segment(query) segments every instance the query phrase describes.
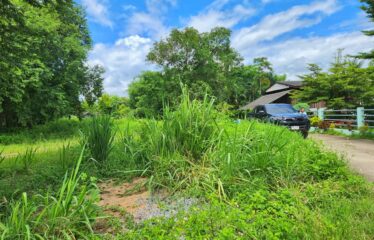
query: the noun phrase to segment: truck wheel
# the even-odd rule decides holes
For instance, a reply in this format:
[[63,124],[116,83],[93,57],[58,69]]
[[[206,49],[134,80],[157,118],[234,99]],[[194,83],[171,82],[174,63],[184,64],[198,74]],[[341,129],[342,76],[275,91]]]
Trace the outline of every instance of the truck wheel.
[[302,135],[305,140],[308,136],[308,131],[303,131],[302,134]]

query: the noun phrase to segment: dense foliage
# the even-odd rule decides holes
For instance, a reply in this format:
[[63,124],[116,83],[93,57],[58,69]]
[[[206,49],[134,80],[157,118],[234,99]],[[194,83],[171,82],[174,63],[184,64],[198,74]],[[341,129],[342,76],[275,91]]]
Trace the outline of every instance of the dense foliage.
[[[374,1],[372,0],[361,0],[359,1],[365,4],[360,8],[366,12],[367,16],[371,22],[374,22]],[[374,59],[374,50],[371,51],[367,53],[362,53],[358,56],[359,58],[368,59]],[[370,29],[372,30],[367,30],[363,31],[364,34],[371,37],[372,36],[374,36],[374,30]]]
[[131,115],[129,99],[125,97],[121,97],[104,93],[103,95],[96,99],[94,103],[90,104],[87,100],[82,102],[82,106],[84,113],[84,115],[88,116],[105,115],[110,115],[115,118],[120,118],[127,117]]
[[367,67],[363,67],[362,63],[348,58],[343,58],[339,52],[336,59],[332,64],[328,72],[324,72],[317,64],[309,64],[309,69],[310,73],[300,77],[304,81],[303,91],[294,92],[294,98],[300,101],[311,103],[316,103],[320,101],[326,102],[327,107],[336,109],[347,108],[355,108],[359,106],[372,106],[374,99],[374,68],[371,64]]
[[241,56],[230,45],[230,30],[223,28],[215,28],[210,32],[204,33],[200,33],[195,29],[191,28],[187,28],[183,30],[174,30],[170,33],[169,37],[156,43],[147,56],[147,60],[158,65],[162,70],[159,72],[144,72],[129,86],[130,106],[135,109],[138,116],[156,116],[162,114],[162,109],[164,105],[174,106],[178,101],[178,97],[181,93],[181,84],[188,87],[191,93],[191,97],[195,99],[203,99],[206,93],[211,97],[215,98],[217,103],[227,103],[237,108],[254,99],[261,95],[270,85],[277,81],[284,80],[286,76],[279,76],[275,75],[271,65],[266,58],[260,58],[254,59],[253,65],[243,65]]
[[92,72],[84,65],[91,42],[83,10],[72,1],[40,1],[9,0],[1,2],[0,7],[0,94],[0,127],[30,126],[71,114],[76,114],[80,112],[80,95],[91,96],[100,94],[100,84],[97,80],[91,81]]

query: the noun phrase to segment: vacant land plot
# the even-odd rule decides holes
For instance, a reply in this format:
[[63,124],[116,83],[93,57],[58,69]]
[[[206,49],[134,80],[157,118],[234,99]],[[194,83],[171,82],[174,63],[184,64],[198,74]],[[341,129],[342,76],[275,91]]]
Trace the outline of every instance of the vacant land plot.
[[[32,239],[36,238],[57,239],[287,239],[372,239],[374,235],[374,195],[371,185],[361,176],[351,171],[342,158],[310,139],[304,140],[301,135],[281,127],[250,121],[235,123],[226,116],[216,111],[210,101],[191,101],[186,96],[177,110],[165,109],[162,120],[123,119],[114,121],[108,117],[99,117],[77,124],[77,130],[61,137],[52,133],[31,142],[33,132],[8,134],[2,138],[8,142],[0,147],[4,149],[0,167],[0,196],[2,200],[0,220],[0,235],[5,239]],[[21,136],[31,136],[23,142]],[[17,144],[12,144],[11,139],[16,139]]]

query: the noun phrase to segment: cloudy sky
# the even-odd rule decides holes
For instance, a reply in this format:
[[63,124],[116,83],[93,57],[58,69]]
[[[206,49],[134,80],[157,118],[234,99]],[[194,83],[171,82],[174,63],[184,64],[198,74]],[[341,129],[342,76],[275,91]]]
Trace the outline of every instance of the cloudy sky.
[[208,31],[217,26],[223,26],[232,30],[232,45],[244,58],[246,63],[250,64],[255,57],[268,57],[278,74],[287,74],[289,80],[297,80],[297,76],[304,73],[308,63],[316,63],[323,67],[327,68],[338,49],[344,49],[344,53],[352,54],[374,48],[374,40],[363,35],[360,31],[372,27],[361,8],[358,0],[225,0],[210,1],[206,0],[131,0],[77,0],[86,10],[90,29],[94,43],[89,58],[89,64],[99,64],[105,67],[106,71],[104,84],[106,92],[118,95],[126,95],[128,85],[141,71],[156,68],[144,60],[154,42],[166,37],[171,29],[191,26],[201,31]]

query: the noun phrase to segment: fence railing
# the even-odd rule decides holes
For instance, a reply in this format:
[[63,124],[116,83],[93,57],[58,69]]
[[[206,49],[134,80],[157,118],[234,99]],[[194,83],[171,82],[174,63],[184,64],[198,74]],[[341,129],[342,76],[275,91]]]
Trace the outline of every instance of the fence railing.
[[309,117],[318,116],[320,120],[332,123],[336,126],[342,128],[353,129],[358,129],[362,127],[374,128],[374,109],[366,109],[361,107],[354,109],[341,109],[337,110],[322,108],[309,111],[308,113]]
[[374,109],[364,109],[364,120],[366,125],[370,127],[368,128],[374,128]]

